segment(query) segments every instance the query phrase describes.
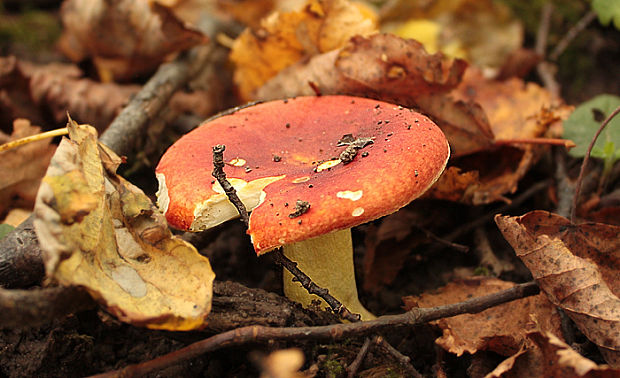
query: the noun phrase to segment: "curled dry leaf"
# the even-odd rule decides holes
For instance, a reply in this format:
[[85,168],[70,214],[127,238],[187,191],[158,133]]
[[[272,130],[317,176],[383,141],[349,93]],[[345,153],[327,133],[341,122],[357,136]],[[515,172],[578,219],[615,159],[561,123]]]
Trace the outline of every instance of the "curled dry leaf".
[[211,305],[213,273],[207,259],[199,254],[191,245],[172,235],[163,217],[144,193],[115,173],[121,159],[106,147],[97,143],[96,133],[92,127],[69,121],[70,139],[63,139],[54,156],[39,191],[35,208],[35,228],[44,253],[44,262],[48,276],[61,284],[82,286],[111,313],[124,322],[156,329],[187,330],[202,327]]
[[607,378],[618,377],[620,370],[603,365],[601,366],[582,356],[552,333],[543,331],[527,332],[527,339],[532,342],[525,344],[519,352],[504,361],[485,377],[487,378],[504,377],[551,377],[574,378],[588,377]]
[[512,246],[516,253],[530,270],[542,289],[554,304],[560,306],[586,336],[598,346],[608,363],[615,367],[620,367],[620,268],[620,227],[597,223],[587,223],[575,225],[561,216],[543,211],[534,211],[519,217],[496,216],[496,222],[505,238]]
[[156,2],[144,0],[137,1],[131,0],[69,0],[64,2],[61,13],[64,29],[60,42],[60,49],[75,63],[87,58],[92,58],[103,81],[128,79],[135,75],[148,73],[155,68],[169,55],[189,48],[207,41],[207,37],[177,18],[171,9]]
[[[34,205],[36,194],[50,160],[55,150],[55,146],[50,144],[52,139],[48,139],[27,144],[14,149],[0,152],[0,197],[0,215],[4,214],[10,207],[17,207],[31,209]],[[9,136],[0,131],[0,144],[39,133],[41,127],[33,126],[25,119],[16,119],[13,123],[13,133]]]
[[377,34],[369,37],[355,36],[341,49],[318,55],[308,61],[304,61],[283,70],[257,90],[252,99],[265,100],[314,94],[307,81],[315,82],[322,94],[346,94],[377,99],[410,107],[430,116],[442,129],[450,143],[453,157],[490,147],[492,143],[493,135],[484,114],[476,104],[452,99],[447,93],[458,86],[467,64],[461,60],[446,59],[442,54],[428,54],[420,43],[413,40],[406,40],[390,34]]
[[[554,333],[561,334],[560,318],[552,303],[542,294],[525,298],[490,308],[478,314],[465,314],[433,322],[443,330],[443,335],[435,341],[446,350],[459,356],[465,353],[473,354],[480,350],[491,351],[506,356],[513,355],[519,351],[525,340],[527,330],[533,326],[532,318],[536,320],[540,328]],[[474,278],[451,283],[440,289],[435,293],[403,298],[406,310],[416,307],[431,307],[464,301],[472,297],[480,296],[514,287],[514,283],[503,281],[493,278]]]
[[[342,47],[352,35],[365,35],[376,32],[377,28],[373,15],[347,0],[310,0],[301,11],[281,13],[276,12],[261,21],[261,26],[258,30],[247,29],[235,40],[230,56],[236,67],[234,79],[243,100],[252,100],[253,92],[283,69],[303,59],[328,52]],[[304,76],[304,82],[307,86],[307,82]]]

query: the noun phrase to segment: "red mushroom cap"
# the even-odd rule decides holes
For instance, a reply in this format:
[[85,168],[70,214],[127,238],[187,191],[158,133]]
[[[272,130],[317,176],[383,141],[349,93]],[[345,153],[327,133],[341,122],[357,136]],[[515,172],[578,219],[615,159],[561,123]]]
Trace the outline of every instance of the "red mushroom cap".
[[[276,247],[342,229],[350,228],[396,211],[424,193],[440,177],[449,157],[449,145],[442,131],[424,115],[396,105],[370,99],[344,96],[318,96],[273,101],[252,106],[207,122],[181,138],[164,154],[156,170],[160,182],[159,201],[169,223],[176,228],[198,231],[223,222],[238,215],[211,174],[213,166],[212,146],[222,144],[226,146],[224,160],[228,163],[225,172],[243,200],[244,195],[251,197],[246,204],[251,211],[248,230],[257,253],[265,252]],[[222,206],[211,206],[217,201],[233,209],[224,211]],[[341,154],[346,150],[351,161],[346,164],[347,156]]]

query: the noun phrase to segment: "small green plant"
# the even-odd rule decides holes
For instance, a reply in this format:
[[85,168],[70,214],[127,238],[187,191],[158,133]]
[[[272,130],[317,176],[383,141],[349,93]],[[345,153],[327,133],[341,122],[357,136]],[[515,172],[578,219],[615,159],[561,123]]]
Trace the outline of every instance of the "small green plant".
[[595,11],[598,17],[601,24],[605,26],[609,25],[612,21],[616,29],[620,30],[620,1],[616,0],[592,0],[592,7],[594,11]]
[[[620,105],[620,97],[612,95],[603,94],[581,104],[575,110],[564,123],[564,138],[573,140],[578,146],[570,150],[569,154],[574,157],[581,158],[585,156],[588,147],[595,133],[604,119]],[[595,144],[591,153],[591,157],[602,159],[604,164],[601,182],[602,185],[610,173],[615,162],[620,159],[620,117],[616,117],[610,122],[602,132]]]

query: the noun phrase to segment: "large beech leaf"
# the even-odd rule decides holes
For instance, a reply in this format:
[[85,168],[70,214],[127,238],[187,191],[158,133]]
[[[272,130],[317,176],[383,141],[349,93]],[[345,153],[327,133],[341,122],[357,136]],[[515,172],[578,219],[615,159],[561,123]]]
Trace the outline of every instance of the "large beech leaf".
[[542,289],[554,304],[560,306],[586,336],[598,346],[608,363],[615,367],[620,367],[620,268],[620,227],[598,223],[587,223],[576,225],[561,216],[543,211],[534,211],[519,217],[496,216],[495,220],[505,238],[512,246],[516,253],[530,270]]
[[197,253],[194,247],[171,234],[164,219],[144,193],[114,172],[122,160],[98,141],[93,127],[69,121],[70,139],[62,140],[51,162],[38,194],[35,209],[35,228],[43,250],[45,266],[48,276],[63,285],[83,286],[111,313],[123,321],[155,329],[186,330],[203,327],[211,306],[213,273],[208,260]]
[[[435,342],[446,350],[459,356],[465,353],[473,354],[480,350],[491,351],[506,356],[513,355],[519,351],[526,339],[526,334],[534,317],[542,329],[559,334],[561,330],[560,319],[554,307],[544,295],[540,294],[490,308],[477,314],[465,314],[433,322],[443,330],[442,336]],[[472,297],[480,296],[514,287],[514,283],[492,278],[473,278],[450,283],[433,293],[425,293],[419,296],[412,296],[403,298],[406,310],[416,307],[432,307],[464,301]]]

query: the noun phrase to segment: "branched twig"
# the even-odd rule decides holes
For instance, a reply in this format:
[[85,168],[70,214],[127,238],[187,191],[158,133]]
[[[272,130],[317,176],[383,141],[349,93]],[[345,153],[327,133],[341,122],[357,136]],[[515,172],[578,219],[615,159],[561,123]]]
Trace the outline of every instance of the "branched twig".
[[[281,265],[291,273],[310,294],[314,294],[322,298],[332,309],[336,314],[340,315],[343,319],[351,321],[360,321],[360,315],[351,313],[341,302],[329,294],[328,290],[317,285],[302,271],[298,268],[296,263],[287,258],[282,252],[280,247],[271,252],[276,262]],[[238,197],[234,188],[227,180],[224,170],[223,153],[225,150],[225,145],[217,145],[212,147],[213,155],[213,163],[214,167],[212,175],[217,179],[230,201],[238,211],[244,224],[248,227],[249,223],[249,219],[247,210],[242,202]]]
[[482,297],[473,298],[463,302],[431,308],[415,308],[403,314],[382,316],[374,320],[351,323],[345,323],[314,327],[287,327],[277,328],[258,326],[252,326],[240,328],[219,334],[209,338],[202,340],[176,351],[143,363],[128,366],[121,370],[104,373],[97,377],[106,377],[121,376],[125,377],[142,376],[194,358],[203,354],[222,348],[245,344],[251,342],[267,342],[273,340],[294,340],[298,341],[303,339],[324,340],[336,340],[348,337],[360,337],[385,330],[397,327],[418,325],[435,320],[467,313],[478,313],[488,308],[514,300],[537,294],[539,292],[537,284],[533,281]]
[[578,178],[576,184],[570,215],[571,224],[575,222],[577,204],[581,189],[584,178],[586,168],[589,162],[591,152],[601,132],[620,111],[620,105],[602,122],[599,128],[593,137],[589,145],[583,160]]

